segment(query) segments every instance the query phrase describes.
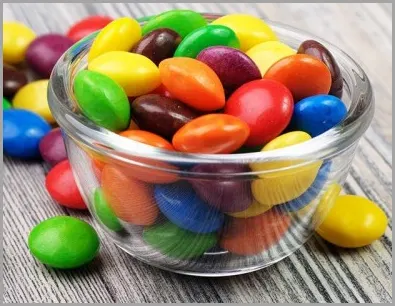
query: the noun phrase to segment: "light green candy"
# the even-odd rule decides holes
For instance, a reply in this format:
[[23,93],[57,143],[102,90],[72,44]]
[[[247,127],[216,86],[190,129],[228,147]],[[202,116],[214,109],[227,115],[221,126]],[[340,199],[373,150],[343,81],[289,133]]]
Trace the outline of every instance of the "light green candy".
[[122,226],[119,221],[118,219],[110,207],[104,197],[102,190],[98,187],[95,191],[94,196],[94,209],[99,220],[109,229],[113,231],[118,231],[122,230]]

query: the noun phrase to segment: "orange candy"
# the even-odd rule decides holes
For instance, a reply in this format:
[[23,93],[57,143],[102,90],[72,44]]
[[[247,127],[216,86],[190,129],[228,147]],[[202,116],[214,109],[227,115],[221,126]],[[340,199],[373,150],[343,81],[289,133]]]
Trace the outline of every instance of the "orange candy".
[[264,76],[265,79],[270,79],[278,81],[285,85],[292,93],[295,101],[296,102],[306,97],[321,94],[328,94],[331,86],[331,75],[327,66],[322,62],[316,58],[305,54],[297,54],[286,57],[280,60],[271,66],[267,71]]
[[242,146],[250,134],[249,126],[243,121],[233,116],[224,114],[209,114],[197,118],[189,122],[177,131],[173,138],[172,142],[175,149],[182,152],[195,153],[218,154],[225,154],[234,152]]
[[173,147],[168,141],[161,137],[153,133],[145,131],[139,130],[126,130],[128,131],[121,132],[119,135],[133,140],[139,142],[156,147],[168,150],[174,151]]
[[171,96],[196,109],[202,111],[213,111],[223,108],[225,104],[225,96],[223,87],[220,80],[214,71],[207,65],[195,59],[179,57],[177,58],[169,58],[162,61],[159,65],[160,76],[163,84],[167,89],[171,95]]
[[159,213],[159,210],[155,203],[151,186],[142,182],[129,177],[121,167],[114,165],[106,165],[103,170],[102,175],[102,182],[101,184],[104,196],[116,216],[125,221],[137,225],[150,225],[154,223]]

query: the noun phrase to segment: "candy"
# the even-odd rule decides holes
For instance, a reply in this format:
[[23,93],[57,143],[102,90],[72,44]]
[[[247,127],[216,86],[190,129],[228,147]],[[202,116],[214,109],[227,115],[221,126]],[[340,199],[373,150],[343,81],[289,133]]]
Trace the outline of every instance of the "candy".
[[211,68],[205,64],[195,59],[187,58],[170,58],[161,62],[159,66],[161,81],[173,97],[198,110],[205,111],[212,111],[220,109],[225,105],[225,96],[223,87],[219,78]]
[[18,70],[12,66],[4,63],[3,66],[3,95],[8,98],[12,98],[18,91],[21,88],[26,85],[28,81],[24,73],[23,72]]
[[217,19],[212,22],[213,25],[223,25],[228,27],[232,29],[236,34],[240,42],[240,47],[241,51],[246,51],[258,44],[267,41],[278,40],[275,34],[269,26],[262,20],[254,16],[243,14],[230,14]]
[[67,155],[65,146],[64,142],[60,128],[56,128],[51,131],[41,139],[39,146],[40,153],[44,161],[45,161],[52,166],[54,166],[63,160],[67,159]]
[[179,44],[181,40],[180,36],[177,33],[170,29],[162,28],[153,31],[144,36],[133,48],[131,52],[143,55],[148,58],[157,65],[164,59],[172,57]]
[[141,28],[138,22],[132,18],[128,17],[123,17],[115,20],[110,23],[101,30],[93,42],[88,54],[88,63],[98,56],[111,51],[130,51],[134,45],[138,42],[141,37]]
[[254,217],[262,214],[272,208],[272,206],[270,205],[264,205],[258,202],[257,200],[253,199],[252,202],[247,209],[238,212],[228,213],[227,214],[235,218],[245,218]]
[[[307,161],[295,160],[282,160],[276,161],[251,163],[250,167],[252,171],[272,171],[258,174],[261,179],[256,180],[252,182],[252,188],[253,196],[262,204],[267,206],[281,204],[297,198],[303,194],[312,184],[317,176],[320,167],[322,163],[321,161],[315,161],[304,165],[300,165]],[[270,142],[263,147],[262,152],[279,149],[302,143],[311,139],[310,135],[304,132],[296,131],[281,135]]]
[[3,110],[9,109],[13,107],[12,106],[10,102],[5,98],[3,96]]
[[316,58],[309,55],[301,54],[297,54],[281,59],[270,67],[265,74],[264,78],[278,81],[284,84],[292,92],[295,102],[307,97],[320,94],[326,94],[329,92],[331,85],[331,75],[329,70],[326,65]]
[[218,211],[201,200],[187,182],[183,181],[177,183],[165,185],[156,185],[154,189],[154,194],[157,205],[161,211],[171,222],[184,229],[197,233],[209,233],[214,232],[220,229],[222,225],[224,217],[222,213]]
[[244,145],[252,147],[262,145],[270,141],[279,135],[287,126],[291,119],[292,113],[294,108],[292,94],[285,86],[278,82],[270,80],[257,80],[245,84],[235,91],[228,100],[223,113],[237,117],[247,123],[250,129],[250,135]]
[[107,76],[92,71],[82,70],[76,75],[74,83],[74,93],[78,103],[84,115],[98,125],[113,131],[122,130],[128,126],[130,118],[130,105],[126,95],[121,86]]
[[63,54],[68,49],[73,45],[73,41],[67,37],[59,34],[47,34],[38,37],[30,44],[26,52],[26,60],[30,67],[42,77],[45,78],[49,78],[54,67],[56,63]]
[[51,197],[60,204],[68,208],[77,209],[87,209],[87,208],[82,198],[76,183],[74,176],[72,172],[71,166],[68,160],[64,160],[56,165],[55,167],[50,170],[46,177],[45,184],[47,190]]
[[73,25],[68,31],[66,35],[69,38],[73,41],[76,42],[80,40],[90,34],[105,27],[108,24],[114,20],[110,17],[106,16],[101,16],[97,15],[99,16],[90,16],[83,19]]
[[100,242],[97,234],[93,227],[87,223],[74,217],[66,216],[57,216],[43,221],[33,228],[29,236],[28,243],[29,248],[34,257],[42,263],[51,267],[63,269],[71,269],[76,268],[88,263],[97,255],[100,246]]
[[342,76],[341,71],[336,61],[330,51],[320,43],[314,40],[306,40],[299,46],[298,51],[299,54],[307,54],[315,57],[322,61],[328,68],[331,74],[332,82],[329,94],[341,98],[343,89],[343,80]]
[[109,230],[114,231],[118,231],[122,230],[122,226],[112,210],[106,201],[103,194],[102,190],[99,188],[97,188],[94,193],[94,199],[93,204],[94,210],[98,219],[102,222],[102,224],[106,226]]
[[336,200],[329,212],[323,217],[323,221],[316,231],[322,238],[335,245],[346,248],[353,248],[362,247],[370,244],[381,237],[385,232],[388,222],[387,216],[384,212],[378,205],[367,199],[356,195],[340,195]]
[[267,71],[270,67],[281,59],[295,54],[296,52],[291,48],[287,45],[281,42],[277,41],[268,41],[259,44],[248,50],[246,53],[254,62],[258,67],[262,76],[264,76]]
[[144,35],[157,29],[164,28],[168,28],[176,32],[183,38],[187,36],[191,32],[194,30],[207,25],[207,22],[202,15],[193,11],[189,10],[171,10],[160,14],[149,20],[144,26],[142,30],[143,34]]
[[30,43],[34,40],[36,36],[34,32],[29,28],[21,23],[15,22],[3,22],[3,61],[9,64],[19,64],[24,60],[26,51]]
[[160,224],[145,228],[143,234],[143,239],[149,244],[160,251],[167,256],[182,259],[187,259],[202,256],[206,251],[215,246],[217,238],[215,233],[205,234],[197,234],[178,227],[170,222],[163,223],[165,224]]
[[22,87],[17,93],[14,97],[12,101],[14,108],[26,109],[36,113],[42,117],[50,123],[54,123],[55,121],[49,108],[47,97],[48,80],[38,80],[30,83]]
[[279,241],[288,229],[291,222],[289,217],[277,211],[272,209],[263,214],[254,217],[246,218],[231,218],[225,226],[220,239],[220,244],[221,248],[225,249],[232,253],[239,255],[253,255],[268,249]]
[[178,130],[174,136],[172,141],[174,148],[178,151],[192,153],[223,154],[230,153],[240,148],[249,136],[250,130],[247,124],[236,117],[224,114],[209,114],[197,118],[191,121]]
[[[252,197],[250,183],[248,180],[237,179],[233,178],[228,178],[225,176],[237,173],[245,173],[249,171],[249,169],[242,165],[224,164],[198,164],[191,169],[191,172],[196,173],[203,173],[216,174],[211,180],[207,179],[191,178],[190,182],[196,192],[202,200],[215,207],[223,212],[238,212],[246,209],[252,204]],[[222,178],[221,175],[225,175]]]
[[[337,198],[341,192],[342,188],[339,184],[335,183],[332,183],[326,190],[325,192],[319,200],[319,202],[316,208],[315,207],[314,215],[313,215],[311,227],[313,228],[317,228],[323,221],[327,215],[327,214],[332,207]],[[308,206],[304,209],[309,210],[310,206]]]
[[235,48],[239,48],[240,44],[237,38],[235,33],[230,28],[220,25],[210,25],[197,29],[190,33],[182,40],[174,54],[174,57],[185,57],[196,58],[199,53],[204,49],[208,47],[215,46],[226,46]]
[[242,85],[251,81],[256,80],[261,78],[261,75],[257,66],[249,57],[239,50],[232,48],[220,46],[215,46],[204,49],[197,57],[198,60],[208,65],[218,76],[227,93],[231,93]]
[[132,117],[140,128],[157,134],[166,138],[167,139],[172,139],[173,135],[183,126],[198,116],[196,112],[183,103],[179,102],[179,101],[156,94],[150,94],[141,96],[134,100],[131,106],[131,113]]
[[165,97],[172,98],[173,98],[169,91],[168,92],[167,88],[162,84],[159,86],[150,93],[153,94],[158,94]]
[[104,194],[104,198],[109,205],[116,216],[124,221],[137,225],[150,225],[154,223],[158,215],[159,211],[155,203],[151,186],[135,179],[127,175],[127,171],[122,167],[115,165],[107,164],[103,169],[101,176],[101,186]]
[[119,135],[135,141],[139,142],[163,149],[173,151],[174,149],[173,147],[168,141],[157,135],[146,131],[138,130],[126,130],[128,131],[121,132]]
[[40,140],[50,131],[51,127],[46,121],[36,114],[29,111],[18,109],[3,110],[3,149],[5,154],[14,157],[30,159],[40,157],[39,146]]
[[101,55],[90,61],[88,65],[88,70],[98,72],[111,78],[120,85],[128,96],[137,96],[149,93],[161,84],[158,67],[149,59],[142,55],[138,54],[121,51],[112,51]]
[[342,121],[345,117],[347,113],[347,109],[345,105],[341,100],[334,96],[328,95],[317,95],[305,98],[297,103],[295,106],[290,126],[296,130],[305,131],[313,137],[315,137],[327,131]]

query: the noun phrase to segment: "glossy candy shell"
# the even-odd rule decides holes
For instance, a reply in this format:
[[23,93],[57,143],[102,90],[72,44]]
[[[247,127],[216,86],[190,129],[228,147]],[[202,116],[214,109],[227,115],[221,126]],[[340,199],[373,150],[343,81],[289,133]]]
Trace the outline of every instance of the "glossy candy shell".
[[35,39],[36,35],[30,28],[23,24],[18,22],[3,22],[3,61],[9,64],[18,64],[22,62],[25,58],[25,54],[28,47],[31,42]]
[[122,230],[122,226],[114,213],[111,208],[108,204],[104,197],[102,190],[98,187],[95,191],[94,196],[94,210],[98,218],[106,227],[107,228],[112,231],[118,231]]
[[67,32],[66,36],[72,40],[72,41],[76,42],[80,40],[90,34],[105,27],[108,24],[113,21],[112,17],[96,15],[98,16],[90,16],[79,21],[70,27],[70,28]]
[[21,88],[26,85],[28,81],[26,76],[24,72],[18,70],[12,66],[4,63],[3,66],[3,95],[8,98],[12,98],[18,91]]
[[60,127],[52,130],[46,135],[41,139],[39,146],[40,153],[44,161],[45,161],[52,166],[54,166],[63,160],[67,159],[67,155],[64,141]]

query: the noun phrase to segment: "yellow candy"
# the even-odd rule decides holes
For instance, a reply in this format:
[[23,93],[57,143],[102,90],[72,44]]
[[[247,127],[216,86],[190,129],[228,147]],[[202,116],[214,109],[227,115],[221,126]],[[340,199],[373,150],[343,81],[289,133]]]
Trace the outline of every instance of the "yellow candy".
[[354,195],[342,195],[338,197],[321,224],[316,231],[322,238],[335,245],[346,248],[354,248],[368,245],[379,238],[384,234],[388,221],[384,212],[376,204],[365,198]]
[[263,205],[254,199],[252,204],[245,210],[240,212],[230,213],[226,213],[229,215],[233,217],[240,218],[247,218],[256,216],[262,214],[270,209],[272,206],[267,205]]
[[[266,171],[280,169],[269,173],[259,174],[260,179],[254,181],[251,186],[253,195],[261,204],[270,206],[280,204],[295,199],[304,193],[314,181],[323,162],[318,161],[296,167],[296,166],[305,162],[302,160],[283,160],[260,163],[253,163],[249,165],[253,171]],[[301,131],[296,131],[281,135],[265,145],[261,151],[267,151],[279,149],[307,141],[311,138],[309,134]],[[295,166],[294,168],[282,170],[282,168]]]
[[257,45],[247,51],[246,53],[255,63],[258,67],[260,71],[262,76],[264,76],[267,70],[275,63],[283,58],[296,54],[296,51],[291,48],[285,44],[281,42],[277,41],[267,41],[269,42],[264,42]]
[[48,106],[47,93],[48,84],[48,80],[39,80],[30,83],[21,88],[13,98],[13,107],[15,108],[26,109],[38,114],[50,123],[54,123],[55,121]]
[[115,20],[110,23],[102,29],[95,39],[88,54],[88,62],[92,61],[96,57],[107,52],[114,51],[128,51],[138,42],[141,37],[141,28],[138,22],[132,18],[127,17],[123,17]]
[[30,28],[20,23],[16,22],[3,22],[3,58],[4,62],[11,64],[18,64],[24,60],[26,51],[30,43],[35,39],[36,35]]
[[217,19],[211,24],[223,25],[228,27],[232,29],[236,34],[240,42],[240,49],[245,52],[257,44],[268,41],[278,40],[277,36],[269,26],[262,20],[254,16],[243,14],[230,14]]
[[138,96],[149,93],[160,85],[160,76],[158,67],[149,59],[143,55],[121,51],[112,51],[101,55],[90,62],[88,66],[88,70],[95,71],[106,75],[118,83],[125,91],[127,95],[131,97]]

